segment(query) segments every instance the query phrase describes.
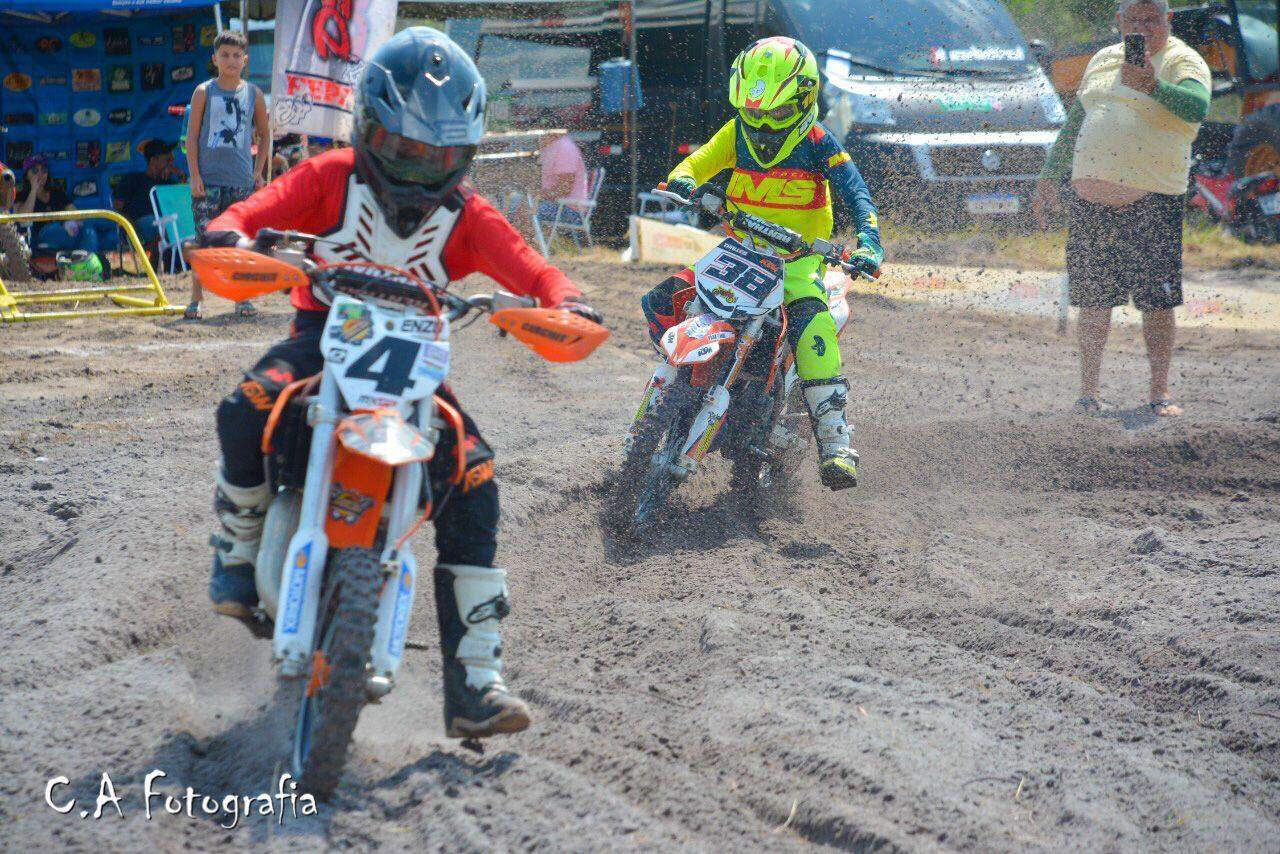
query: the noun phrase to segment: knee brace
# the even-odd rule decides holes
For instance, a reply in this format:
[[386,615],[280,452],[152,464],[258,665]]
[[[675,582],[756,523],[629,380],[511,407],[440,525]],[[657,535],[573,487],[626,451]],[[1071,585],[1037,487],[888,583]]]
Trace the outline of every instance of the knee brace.
[[797,375],[803,380],[817,380],[840,376],[842,368],[835,323],[825,302],[815,297],[803,297],[786,306],[788,325],[787,335],[795,356]]
[[443,564],[461,564],[488,567],[493,566],[497,549],[497,531],[499,520],[499,492],[497,482],[490,479],[471,489],[455,491],[435,521],[438,561]]
[[268,413],[257,409],[245,396],[243,388],[238,389],[221,401],[216,412],[217,433],[223,457],[223,473],[227,481],[235,486],[249,487],[263,482],[264,476],[261,440]]

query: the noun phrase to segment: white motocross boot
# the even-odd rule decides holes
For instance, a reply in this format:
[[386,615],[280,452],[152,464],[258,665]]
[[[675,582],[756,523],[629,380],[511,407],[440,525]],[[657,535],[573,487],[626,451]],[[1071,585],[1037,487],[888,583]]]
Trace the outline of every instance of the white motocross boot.
[[845,412],[848,384],[844,377],[802,382],[803,393],[819,448],[821,482],[834,492],[857,486],[858,453],[850,447],[850,429],[846,421]]
[[258,604],[255,576],[255,565],[270,497],[267,483],[247,488],[229,484],[220,469],[216,479],[214,510],[221,527],[209,540],[215,551],[209,589],[215,612],[248,622],[254,619],[253,610]]
[[509,692],[502,678],[501,641],[499,623],[509,612],[505,571],[494,568],[455,564],[441,564],[435,568],[435,598],[439,624],[443,662],[444,712],[446,734],[452,738],[482,738],[496,734],[520,732],[530,726],[531,716],[527,704]]

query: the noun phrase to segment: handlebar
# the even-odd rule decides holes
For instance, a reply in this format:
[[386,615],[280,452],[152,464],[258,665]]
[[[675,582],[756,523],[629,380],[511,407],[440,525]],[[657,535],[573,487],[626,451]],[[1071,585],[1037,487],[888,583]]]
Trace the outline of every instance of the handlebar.
[[[264,228],[259,230],[248,248],[290,263],[306,272],[313,286],[324,292],[331,303],[333,292],[344,292],[359,296],[373,296],[399,302],[430,307],[430,300],[416,283],[387,272],[381,274],[377,265],[370,265],[368,272],[360,269],[360,265],[326,267],[315,264],[308,256],[317,242],[334,242],[320,236],[299,232]],[[479,294],[464,298],[428,284],[432,295],[444,310],[443,314],[451,323],[475,312],[490,313],[509,308],[528,308],[537,306],[537,300],[501,291],[490,294]]]
[[458,320],[475,311],[491,313],[510,308],[531,308],[538,306],[537,300],[530,297],[521,297],[501,290],[490,294],[479,294],[464,298],[442,291],[436,294],[447,309],[446,316],[451,322]]
[[797,232],[741,210],[726,211],[718,198],[705,194],[698,203],[665,189],[658,188],[652,191],[657,196],[681,207],[708,213],[735,230],[749,234],[788,254],[819,255],[829,266],[839,266],[851,277],[867,276],[865,272],[846,259],[844,247],[824,238],[816,238],[811,242],[806,242]]

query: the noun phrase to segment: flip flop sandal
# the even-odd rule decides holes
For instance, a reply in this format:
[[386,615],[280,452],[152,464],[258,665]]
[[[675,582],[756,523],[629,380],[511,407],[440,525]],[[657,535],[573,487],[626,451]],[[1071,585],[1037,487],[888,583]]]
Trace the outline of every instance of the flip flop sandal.
[[188,304],[184,310],[183,315],[183,320],[198,320],[202,318],[201,306],[199,302],[193,302]]
[[258,309],[249,301],[237,302],[235,308],[235,315],[238,317],[244,317],[246,318],[258,316]]
[[1075,403],[1073,408],[1077,413],[1086,414],[1098,414],[1101,410],[1101,406],[1100,402],[1096,397],[1086,396],[1081,396]]
[[1176,417],[1182,415],[1184,410],[1169,398],[1167,398],[1157,401],[1153,401],[1148,404],[1149,409],[1152,414],[1158,417]]

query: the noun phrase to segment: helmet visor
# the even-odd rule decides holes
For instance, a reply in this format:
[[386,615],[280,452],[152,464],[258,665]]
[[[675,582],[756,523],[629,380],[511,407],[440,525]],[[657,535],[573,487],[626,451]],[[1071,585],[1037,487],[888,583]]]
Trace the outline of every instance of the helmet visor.
[[748,125],[754,128],[763,128],[784,129],[790,127],[800,116],[799,104],[793,100],[769,110],[764,110],[747,107],[742,108],[741,113],[744,120]]
[[476,145],[435,146],[397,134],[389,132],[379,124],[371,122],[365,134],[364,149],[376,158],[386,177],[396,183],[421,185],[431,188],[440,187],[469,166],[476,153]]

